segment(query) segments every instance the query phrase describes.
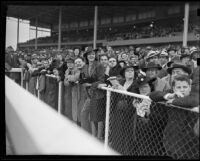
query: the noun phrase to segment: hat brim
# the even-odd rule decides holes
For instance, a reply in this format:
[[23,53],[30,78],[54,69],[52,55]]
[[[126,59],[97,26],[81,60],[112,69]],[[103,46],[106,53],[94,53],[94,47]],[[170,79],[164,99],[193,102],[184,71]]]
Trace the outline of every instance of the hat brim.
[[190,75],[192,71],[191,70],[191,69],[185,66],[180,65],[176,65],[178,66],[171,67],[167,69],[167,72],[171,75],[172,74],[172,70],[175,68],[181,68]]
[[134,68],[132,69],[136,70],[140,67],[136,66],[128,66],[124,67],[120,72],[120,75],[124,77],[125,70],[129,68]]
[[153,66],[151,67],[144,67],[140,69],[144,72],[148,71],[147,70],[147,69],[154,68],[158,68],[156,69],[161,70],[163,68],[159,66]]
[[86,57],[88,53],[93,52],[91,51],[97,52],[99,50],[97,49],[92,49],[94,50],[87,51],[82,55],[85,57]]
[[188,55],[182,55],[181,54],[180,59],[186,58],[184,57],[189,57],[190,58],[192,56]]

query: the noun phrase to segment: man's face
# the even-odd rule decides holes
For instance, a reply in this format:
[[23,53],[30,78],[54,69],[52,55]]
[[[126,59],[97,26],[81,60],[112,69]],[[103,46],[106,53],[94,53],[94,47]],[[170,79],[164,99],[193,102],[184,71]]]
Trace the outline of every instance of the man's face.
[[127,68],[125,71],[125,78],[129,78],[130,80],[130,78],[133,79],[134,77],[134,69],[132,68]]
[[33,58],[32,61],[33,64],[37,64],[38,60],[37,58]]
[[151,89],[148,83],[145,84],[139,87],[139,90],[140,94],[145,95],[149,94],[151,91]]
[[109,66],[112,68],[116,66],[117,64],[117,62],[115,58],[110,58],[109,61]]
[[183,75],[188,75],[187,71],[186,73],[182,68],[174,68],[172,71],[172,76],[171,74],[172,80],[173,80],[175,76],[185,74]]
[[158,61],[158,56],[154,56],[150,58],[149,57],[149,62],[151,62],[158,63],[159,59]]
[[186,65],[188,65],[190,61],[190,58],[189,57],[186,57],[182,58],[182,63]]
[[70,69],[74,68],[74,63],[72,62],[67,62],[67,67]]
[[44,60],[43,59],[42,63],[45,68],[48,68],[49,66],[49,65],[48,61]]
[[126,54],[122,54],[121,56],[122,60],[127,60],[128,59],[128,55]]
[[199,59],[200,57],[200,53],[198,52],[194,52],[196,53],[193,53],[192,59],[196,61],[198,57]]
[[153,78],[157,77],[158,71],[158,69],[156,68],[149,68],[148,70],[147,68],[146,74],[148,77]]
[[159,60],[161,65],[163,65],[167,63],[168,61],[168,57],[164,56],[160,56]]
[[173,90],[175,93],[178,92],[182,93],[184,96],[188,96],[190,94],[191,90],[191,85],[187,84],[189,83],[185,81],[175,81],[175,86],[174,84]]
[[188,48],[186,48],[184,52],[185,54],[189,54],[190,52]]
[[78,56],[79,54],[79,49],[75,49],[74,52],[75,56]]
[[130,60],[131,64],[138,64],[139,62],[138,57],[132,57]]
[[62,61],[62,55],[59,54],[56,56],[58,60]]
[[172,51],[169,51],[169,56],[172,57],[176,56],[176,54],[174,50],[170,50]]
[[101,56],[100,61],[101,65],[102,63],[104,67],[107,67],[108,65],[108,58],[105,56]]

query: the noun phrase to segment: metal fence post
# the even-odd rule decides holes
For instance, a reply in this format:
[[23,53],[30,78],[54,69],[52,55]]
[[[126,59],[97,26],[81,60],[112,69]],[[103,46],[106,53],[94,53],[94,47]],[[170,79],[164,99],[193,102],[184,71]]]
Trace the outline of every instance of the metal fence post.
[[21,68],[21,87],[23,87],[23,70]]
[[28,82],[26,82],[26,89],[28,92]]
[[59,83],[58,96],[58,113],[61,114],[62,102],[62,83],[64,82],[60,81]]
[[108,141],[109,127],[109,120],[110,116],[109,118],[110,114],[109,116],[110,112],[110,103],[111,91],[107,90],[107,94],[106,107],[106,116],[105,131],[105,141],[104,146],[106,150],[108,147]]

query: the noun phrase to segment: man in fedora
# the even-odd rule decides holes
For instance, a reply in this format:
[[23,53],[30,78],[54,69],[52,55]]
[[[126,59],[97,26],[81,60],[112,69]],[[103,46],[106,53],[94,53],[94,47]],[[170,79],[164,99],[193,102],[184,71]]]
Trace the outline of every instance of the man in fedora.
[[159,58],[160,64],[162,68],[159,73],[158,76],[159,78],[163,78],[164,77],[168,75],[166,74],[168,74],[166,70],[167,70],[167,64],[169,61],[169,56],[166,50],[165,50],[161,51],[161,52],[159,56]]
[[[192,74],[191,74],[192,83],[191,90],[191,94],[189,96],[177,98],[176,100],[175,98],[173,102],[172,100],[172,104],[175,105],[188,108],[195,107],[199,106],[199,66],[197,66],[197,59],[200,55],[200,50],[199,52],[196,48],[192,48],[191,52],[190,55],[191,53],[191,58],[193,62],[195,62]],[[189,68],[187,69],[189,75],[190,75],[189,73],[191,73],[191,69]]]
[[172,63],[171,66],[169,66],[167,70],[168,74],[167,76],[162,78],[162,80],[165,80],[166,81],[168,85],[166,86],[168,86],[168,90],[171,89],[172,83],[173,80],[176,75],[182,75],[180,74],[188,75],[188,76],[192,73],[191,69],[180,62],[177,61],[177,62]]
[[154,82],[154,87],[156,91],[164,91],[168,89],[168,86],[166,81],[159,78],[158,76],[159,72],[162,68],[160,65],[153,62],[149,62],[146,66],[142,68],[142,72],[143,71],[145,72],[147,77],[153,78],[157,78],[156,79]]
[[152,51],[148,51],[150,52],[148,53],[146,58],[147,62],[153,62],[157,63],[158,61],[158,57],[159,53],[155,51],[151,50]]

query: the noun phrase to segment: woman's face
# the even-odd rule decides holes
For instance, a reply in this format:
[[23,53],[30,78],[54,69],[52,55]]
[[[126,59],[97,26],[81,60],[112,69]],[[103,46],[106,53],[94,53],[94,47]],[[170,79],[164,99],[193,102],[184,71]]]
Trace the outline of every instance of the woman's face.
[[148,95],[151,91],[150,85],[147,83],[139,87],[139,90],[140,94],[144,95]]
[[89,62],[93,62],[95,59],[95,52],[93,51],[89,53],[88,52],[87,58]]
[[117,60],[114,58],[110,58],[109,61],[109,66],[112,68],[116,66],[117,64]]
[[127,68],[125,71],[125,78],[128,79],[133,79],[134,77],[134,69],[132,68]]

